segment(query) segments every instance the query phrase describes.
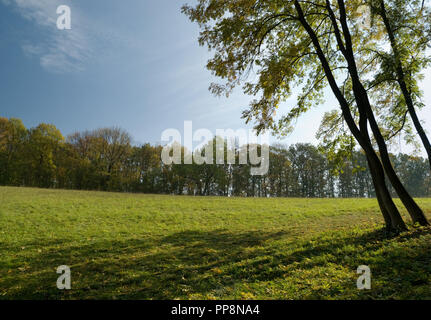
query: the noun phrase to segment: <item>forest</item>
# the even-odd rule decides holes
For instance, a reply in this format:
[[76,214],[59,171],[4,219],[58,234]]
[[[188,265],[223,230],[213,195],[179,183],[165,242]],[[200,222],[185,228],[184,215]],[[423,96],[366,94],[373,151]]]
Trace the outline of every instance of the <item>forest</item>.
[[[279,144],[270,147],[269,172],[262,176],[254,176],[250,174],[250,165],[237,164],[177,164],[165,165],[161,159],[162,146],[149,144],[135,145],[130,134],[122,129],[114,127],[74,133],[66,137],[54,125],[42,123],[36,127],[27,129],[20,119],[0,118],[0,185],[82,190],[93,190],[138,193],[186,195],[252,197],[347,198],[376,197],[373,182],[368,168],[365,153],[353,148],[340,159],[324,147],[301,143],[288,146]],[[393,166],[408,191],[415,197],[431,197],[431,178],[427,160],[422,157],[399,153],[390,155]],[[393,197],[397,195],[391,184],[386,183]]]

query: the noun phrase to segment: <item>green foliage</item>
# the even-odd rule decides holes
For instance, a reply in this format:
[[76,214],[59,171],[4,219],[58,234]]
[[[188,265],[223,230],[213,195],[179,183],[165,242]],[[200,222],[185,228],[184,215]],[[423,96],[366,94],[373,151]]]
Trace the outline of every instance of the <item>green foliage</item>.
[[[431,257],[431,229],[419,228],[389,240],[382,231],[383,223],[376,199],[272,199],[165,196],[0,187],[0,299],[341,299],[431,299],[430,261]],[[72,274],[72,291],[61,291],[56,288],[56,268],[61,265],[70,265]],[[372,291],[360,291],[356,289],[357,267],[364,264],[370,266],[372,273]],[[419,199],[419,203],[430,217],[431,212],[431,199]]]
[[12,118],[10,119],[0,118],[0,184],[16,185],[20,185],[22,182],[25,164],[22,156],[23,148],[26,142],[27,136],[27,130],[21,120]]
[[[386,128],[386,135],[389,139],[394,137],[403,130],[407,142],[414,143],[416,139],[415,134],[412,130],[411,120],[407,115],[406,97],[400,87],[400,81],[405,83],[408,91],[408,95],[412,100],[416,108],[420,109],[424,106],[422,102],[422,92],[418,84],[423,78],[422,71],[430,65],[430,59],[428,49],[431,43],[431,16],[428,1],[418,0],[399,0],[393,1],[367,0],[363,2],[370,8],[370,13],[373,17],[373,31],[383,36],[379,39],[380,43],[373,48],[372,53],[373,64],[376,69],[372,72],[373,78],[369,83],[370,93],[375,99],[378,111],[382,122]],[[385,27],[385,19],[389,25]]]
[[[198,23],[201,31],[198,43],[207,46],[214,54],[208,62],[207,67],[216,76],[222,79],[223,84],[212,84],[210,88],[216,94],[229,94],[236,86],[243,85],[243,92],[255,98],[243,115],[247,122],[255,120],[255,128],[259,131],[270,129],[274,132],[283,135],[292,130],[296,120],[313,106],[322,104],[323,90],[328,84],[328,76],[334,78],[331,87],[341,105],[348,103],[353,120],[349,122],[350,129],[359,122],[359,108],[364,115],[364,100],[358,96],[368,95],[377,121],[374,134],[382,137],[379,148],[401,134],[407,143],[417,143],[411,120],[407,116],[405,96],[400,87],[397,66],[401,64],[406,74],[405,82],[416,106],[422,107],[420,90],[418,86],[422,70],[430,64],[429,54],[431,17],[428,1],[410,0],[387,1],[375,0],[332,1],[328,0],[310,1],[233,1],[200,0],[196,5],[185,5],[182,10],[192,21]],[[321,133],[324,142],[332,149],[334,157],[349,150],[350,135],[342,129],[343,118],[337,115],[326,127]],[[380,8],[382,3],[386,4],[388,17],[395,31],[394,35],[397,45],[395,51],[389,40],[389,32],[384,25]],[[299,91],[295,105],[285,105],[286,100]],[[332,135],[333,142],[322,134],[340,131],[342,136]],[[341,14],[347,23],[342,23]],[[355,76],[356,86],[352,82]]]
[[28,184],[32,184],[41,187],[50,187],[55,176],[56,165],[55,162],[55,157],[59,150],[60,145],[63,143],[64,139],[60,131],[55,126],[48,124],[41,124],[34,128],[29,130],[28,135],[28,140],[25,146],[25,150],[23,155],[27,164]]
[[[201,30],[199,43],[214,51],[214,56],[206,65],[215,75],[225,80],[224,84],[211,84],[211,91],[216,94],[229,94],[235,86],[243,84],[244,92],[252,96],[260,95],[260,99],[253,100],[248,110],[244,111],[244,118],[248,121],[255,120],[258,131],[270,128],[279,133],[284,133],[292,128],[292,122],[312,106],[321,102],[322,90],[327,84],[319,60],[315,54],[310,40],[305,31],[300,25],[292,1],[215,1],[201,0],[195,7],[183,6],[183,12],[189,16],[190,20],[199,23]],[[279,121],[274,117],[282,102],[291,96],[296,87],[299,91],[297,104],[281,114]],[[317,18],[311,23],[315,27],[320,26],[323,33],[329,25],[320,24]],[[336,64],[336,54],[330,63]]]

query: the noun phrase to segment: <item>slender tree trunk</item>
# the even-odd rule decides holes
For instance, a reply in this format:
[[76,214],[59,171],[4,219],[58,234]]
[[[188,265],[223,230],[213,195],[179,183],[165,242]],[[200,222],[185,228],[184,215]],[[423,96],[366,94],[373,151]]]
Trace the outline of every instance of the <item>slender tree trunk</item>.
[[374,116],[365,88],[358,81],[353,85],[356,98],[362,102],[365,108],[370,125],[377,142],[383,166],[388,178],[410,215],[414,223],[418,223],[423,226],[429,225],[424,213],[407,191],[397,175],[392,165],[387,148],[386,144]]
[[376,138],[382,160],[383,166],[389,179],[389,180],[400,198],[410,215],[414,223],[418,223],[423,226],[429,225],[429,224],[422,210],[410,195],[398,177],[391,162],[387,148],[382,135],[373,115],[372,116],[369,110],[368,114],[370,121],[370,125]]
[[394,55],[396,65],[397,79],[406,102],[407,108],[417,132],[422,142],[427,153],[428,157],[429,164],[431,170],[431,144],[419,119],[416,112],[411,94],[411,93],[408,89],[405,79],[405,73],[400,60],[399,50],[392,27],[388,18],[385,6],[384,0],[381,0],[381,15],[386,29],[388,34],[391,45]]
[[[428,160],[431,171],[431,144],[426,134],[418,117],[412,101],[411,96],[406,96],[405,94],[405,98],[407,103],[409,113],[413,121],[415,127],[420,137],[428,156]],[[400,82],[400,84],[402,88],[404,87],[403,91],[407,89],[406,85],[404,81]]]
[[[381,210],[388,227],[389,225],[389,216],[391,228],[398,231],[406,230],[407,229],[397,208],[393,202],[385,184],[384,173],[381,163],[370,142],[357,127],[351,112],[349,104],[340,90],[323,51],[316,34],[305,18],[304,13],[298,0],[295,0],[295,7],[302,25],[309,35],[315,48],[330,86],[339,103],[345,120],[350,130],[365,152],[370,166],[370,169],[375,185],[376,192]],[[363,116],[361,123],[366,125],[366,117]],[[361,107],[360,103],[358,102],[358,107]]]

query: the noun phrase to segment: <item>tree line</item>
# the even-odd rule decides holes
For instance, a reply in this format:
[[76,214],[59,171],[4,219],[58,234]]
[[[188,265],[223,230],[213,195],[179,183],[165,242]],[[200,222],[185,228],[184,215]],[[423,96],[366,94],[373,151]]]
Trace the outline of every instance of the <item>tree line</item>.
[[[279,144],[270,147],[268,174],[261,176],[251,176],[249,164],[239,164],[237,151],[235,164],[173,164],[167,165],[161,160],[162,146],[149,144],[133,145],[130,134],[119,128],[105,128],[71,134],[65,138],[55,126],[50,124],[41,124],[28,130],[19,119],[0,118],[0,185],[52,188],[164,194],[214,196],[275,197],[303,197],[314,198],[337,197],[351,198],[376,197],[374,186],[367,164],[367,158],[363,152],[353,149],[344,155],[342,161],[334,158],[332,152],[324,148],[302,143],[289,146]],[[405,154],[391,155],[393,165],[407,189],[415,197],[431,197],[431,178],[426,159]],[[396,191],[390,187],[391,194],[396,197]]]

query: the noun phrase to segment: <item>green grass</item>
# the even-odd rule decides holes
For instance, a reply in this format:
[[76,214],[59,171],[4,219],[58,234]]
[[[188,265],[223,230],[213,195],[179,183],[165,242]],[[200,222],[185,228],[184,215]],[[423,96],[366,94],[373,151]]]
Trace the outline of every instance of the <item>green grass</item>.
[[[50,190],[1,187],[0,192],[0,299],[431,299],[431,230],[427,228],[414,228],[398,237],[387,240],[381,231],[383,224],[375,199],[265,199],[186,197]],[[72,269],[72,291],[61,291],[56,288],[56,267],[67,264]],[[369,265],[372,271],[372,291],[359,291],[356,287],[356,270],[359,265]],[[417,200],[430,218],[431,214],[431,199]]]

